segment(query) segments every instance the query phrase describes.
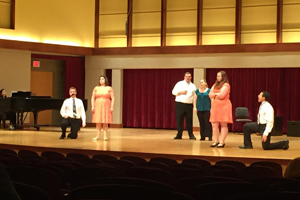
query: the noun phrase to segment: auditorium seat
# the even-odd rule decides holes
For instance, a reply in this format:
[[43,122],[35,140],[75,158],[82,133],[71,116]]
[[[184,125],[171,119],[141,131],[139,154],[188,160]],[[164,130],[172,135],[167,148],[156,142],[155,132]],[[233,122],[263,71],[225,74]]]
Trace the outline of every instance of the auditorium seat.
[[277,189],[291,192],[300,192],[300,181],[287,181],[285,182],[277,182],[272,184],[271,186],[277,188]]
[[74,170],[72,175],[71,178],[71,184],[73,188],[74,188],[80,185],[84,182],[89,180],[97,178],[116,177],[124,177],[125,175],[124,173],[117,168],[108,165],[104,166],[99,165],[95,165],[93,166],[87,166],[80,168]]
[[178,162],[174,159],[169,158],[165,157],[153,157],[155,158],[151,158],[149,162],[154,162],[166,164],[168,167],[171,167],[178,164]]
[[113,160],[117,160],[118,159],[114,156],[105,154],[97,154],[92,156],[93,159],[97,159],[103,161],[105,163],[107,163]]
[[13,150],[7,149],[0,149],[0,156],[2,154],[6,154],[17,155],[17,152]]
[[14,187],[16,191],[22,200],[53,200],[49,194],[42,189],[38,187],[31,185],[23,183],[17,182],[13,182]]
[[65,156],[68,158],[70,158],[74,160],[74,161],[78,161],[79,159],[90,158],[90,157],[84,154],[80,153],[69,153]]
[[61,192],[60,183],[58,177],[52,172],[51,171],[35,167],[21,166],[16,166],[12,167],[7,167],[6,169],[12,181],[19,182],[26,184],[32,185],[38,187],[42,189],[50,195],[52,199],[60,199],[61,197]]
[[194,164],[201,166],[203,168],[204,168],[211,165],[212,164],[208,161],[203,159],[185,159],[181,162],[183,163],[187,163]]
[[230,195],[231,196],[239,194],[245,194],[251,192],[271,191],[275,191],[273,188],[265,186],[250,184],[252,183],[242,182],[238,182],[234,181],[236,182],[212,182],[203,184],[198,186],[191,191],[191,196],[195,199],[206,199],[215,200],[226,199],[230,199]]
[[109,164],[119,166],[123,168],[125,170],[136,166],[137,165],[133,162],[128,160],[113,160],[109,162]]
[[229,197],[230,200],[246,200],[263,199],[281,200],[283,199],[291,199],[293,200],[300,199],[300,192],[286,192],[279,191],[275,192],[250,192],[245,194],[241,194],[235,195]]
[[134,162],[137,166],[143,163],[146,163],[147,162],[144,158],[136,156],[123,156],[119,159],[122,160],[128,160]]
[[222,160],[218,161],[214,164],[217,165],[223,165],[232,166],[238,169],[242,169],[246,167],[246,166],[243,162],[232,160]]
[[159,169],[144,167],[140,167],[134,167],[126,170],[125,172],[128,177],[131,177],[144,179],[158,181],[163,182],[169,184],[173,184],[177,181],[177,177],[172,173],[171,172]]
[[22,158],[25,157],[30,157],[28,156],[33,157],[35,156],[36,157],[40,157],[38,153],[30,150],[19,150],[18,152],[18,156]]
[[103,161],[95,159],[89,158],[83,158],[75,160],[79,163],[83,164],[85,166],[95,165],[98,164],[103,163]]
[[194,200],[190,197],[181,193],[171,191],[167,191],[159,189],[132,185],[107,184],[97,185],[79,187],[71,191],[66,198],[68,200],[94,199],[115,199],[146,200],[161,199],[184,200]]
[[289,184],[293,184],[297,185],[298,184],[299,186],[300,181],[298,180],[293,179],[289,178],[277,177],[261,177],[257,178],[251,178],[247,180],[252,183],[254,184],[261,185],[263,185],[270,186],[276,183],[281,183],[285,184],[285,183]]
[[83,183],[82,186],[92,185],[111,184],[131,185],[147,187],[160,189],[170,191],[176,191],[176,189],[172,186],[169,184],[152,180],[143,179],[130,177],[110,177],[106,178],[101,178],[89,180]]
[[146,163],[142,163],[138,166],[142,167],[146,167],[160,169],[164,170],[169,168],[168,167],[167,165],[163,163],[153,162],[144,162]]
[[245,178],[266,177],[276,177],[277,175],[274,169],[271,168],[266,166],[248,166],[241,171],[245,174]]
[[43,151],[41,154],[41,156],[47,159],[48,160],[53,160],[57,158],[64,158],[66,157],[62,154],[54,151]]
[[282,166],[279,164],[275,162],[267,161],[255,161],[257,162],[253,162],[249,165],[252,166],[266,166],[271,168],[275,170],[277,177],[283,177],[283,173]]
[[178,191],[186,194],[190,195],[192,190],[198,186],[207,183],[213,183],[228,182],[232,182],[245,183],[246,181],[240,179],[230,178],[221,177],[213,176],[204,176],[202,177],[190,177],[181,179],[175,184]]

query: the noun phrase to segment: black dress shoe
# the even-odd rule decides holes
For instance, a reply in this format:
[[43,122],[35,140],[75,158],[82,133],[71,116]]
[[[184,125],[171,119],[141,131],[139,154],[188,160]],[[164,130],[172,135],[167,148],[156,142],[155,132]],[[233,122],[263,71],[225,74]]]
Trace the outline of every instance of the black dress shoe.
[[253,149],[253,147],[251,146],[239,146],[240,149]]
[[193,136],[188,139],[192,140],[196,140],[196,138],[197,137]]
[[67,138],[71,138],[71,134],[69,134],[68,133]]
[[224,148],[225,147],[225,143],[220,143],[215,147],[220,148]]
[[60,139],[64,139],[66,137],[64,136],[60,136],[59,140]]
[[285,142],[283,149],[284,150],[288,150],[289,148],[289,140],[287,139],[283,141]]
[[175,135],[174,139],[182,139],[182,137],[176,136]]
[[218,142],[214,142],[214,143],[209,146],[211,147],[215,147],[220,143]]
[[202,141],[203,141],[206,139],[204,138],[199,139]]

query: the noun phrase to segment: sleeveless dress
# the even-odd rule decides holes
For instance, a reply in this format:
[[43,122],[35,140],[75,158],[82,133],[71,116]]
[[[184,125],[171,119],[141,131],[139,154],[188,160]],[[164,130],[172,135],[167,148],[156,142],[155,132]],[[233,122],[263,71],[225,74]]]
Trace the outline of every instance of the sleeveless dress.
[[[222,87],[228,87],[228,92],[225,97],[225,98],[221,100],[217,99],[212,99],[211,105],[211,109],[210,122],[220,122],[233,123],[232,116],[232,105],[230,99],[229,100],[230,94],[230,86],[228,83],[224,83]],[[221,88],[219,89],[214,88],[214,89],[210,91],[214,93],[219,93],[221,90]]]
[[95,100],[94,107],[94,111],[92,115],[92,122],[95,123],[111,123],[113,122],[112,111],[110,110],[111,106],[111,95],[108,89],[108,87],[96,87],[94,88]]

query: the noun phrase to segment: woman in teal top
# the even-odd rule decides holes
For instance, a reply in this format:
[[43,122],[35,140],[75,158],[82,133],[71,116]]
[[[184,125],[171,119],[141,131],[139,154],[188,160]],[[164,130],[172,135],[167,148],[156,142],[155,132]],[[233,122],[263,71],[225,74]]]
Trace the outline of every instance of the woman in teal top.
[[202,79],[201,81],[200,79],[200,88],[195,91],[194,100],[194,112],[197,113],[198,118],[200,125],[200,140],[205,140],[206,137],[208,137],[210,142],[211,140],[212,142],[212,127],[210,121],[209,123],[211,105],[211,101],[208,95],[210,91],[207,84],[206,80]]

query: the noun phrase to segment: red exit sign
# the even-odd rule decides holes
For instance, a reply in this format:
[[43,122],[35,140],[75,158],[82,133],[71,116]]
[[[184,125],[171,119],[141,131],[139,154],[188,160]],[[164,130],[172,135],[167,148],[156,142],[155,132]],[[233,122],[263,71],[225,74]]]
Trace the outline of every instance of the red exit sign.
[[32,66],[35,67],[40,67],[40,61],[33,61]]

